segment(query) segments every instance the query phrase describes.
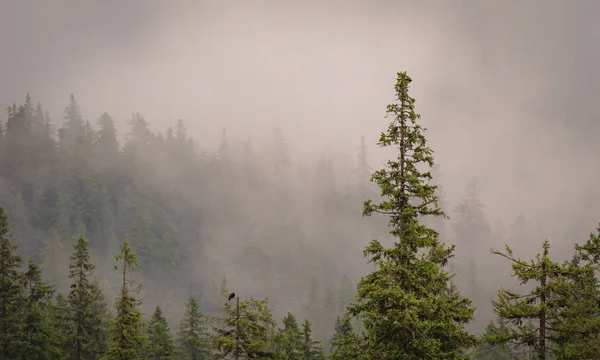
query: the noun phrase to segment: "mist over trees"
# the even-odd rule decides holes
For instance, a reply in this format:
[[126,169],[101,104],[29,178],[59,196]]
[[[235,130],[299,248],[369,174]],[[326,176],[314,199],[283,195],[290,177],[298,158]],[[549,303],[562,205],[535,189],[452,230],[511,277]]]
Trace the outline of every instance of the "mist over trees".
[[[267,143],[230,139],[224,129],[219,147],[211,151],[194,142],[181,119],[163,131],[154,131],[141,113],[132,113],[126,134],[118,135],[115,121],[105,112],[90,122],[72,94],[61,121],[56,121],[27,94],[23,103],[10,105],[0,133],[0,359],[316,359],[566,359],[593,359],[600,350],[600,307],[596,274],[600,259],[600,234],[568,240],[572,252],[554,257],[543,227],[533,225],[518,208],[513,219],[488,219],[480,183],[475,175],[465,186],[464,198],[457,204],[448,204],[440,180],[444,164],[436,164],[409,90],[412,78],[399,72],[395,87],[396,101],[387,106],[390,124],[377,145],[393,149],[392,157],[382,168],[369,164],[369,144],[358,138],[354,164],[339,164],[327,153],[312,162],[293,160],[283,129],[274,128]],[[538,239],[541,255],[522,261],[523,244]],[[495,248],[493,260],[482,255]],[[577,229],[578,235],[591,229]]]

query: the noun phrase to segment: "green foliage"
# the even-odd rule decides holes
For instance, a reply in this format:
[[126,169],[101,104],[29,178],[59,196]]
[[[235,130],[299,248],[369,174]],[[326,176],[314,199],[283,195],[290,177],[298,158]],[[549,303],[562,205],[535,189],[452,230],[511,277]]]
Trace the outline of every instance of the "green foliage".
[[302,336],[301,341],[302,359],[307,360],[321,360],[325,359],[324,353],[320,341],[313,340],[312,331],[312,326],[311,322],[306,318],[302,326]]
[[246,359],[259,358],[274,358],[276,354],[272,347],[271,336],[272,331],[276,325],[272,317],[271,311],[268,307],[268,299],[261,300],[249,299],[243,301],[239,301],[239,296],[234,299],[226,302],[222,306],[223,317],[215,319],[216,324],[212,328],[211,341],[214,351],[213,355],[215,359],[225,359],[230,357]]
[[284,327],[279,331],[277,340],[281,358],[287,360],[297,360],[302,359],[303,354],[302,343],[302,333],[295,317],[291,312],[289,312],[282,320]]
[[470,301],[459,294],[447,295],[449,276],[443,269],[455,249],[440,242],[437,232],[420,223],[420,216],[445,216],[437,203],[436,186],[430,183],[431,173],[419,170],[424,166],[433,166],[432,150],[427,146],[423,128],[418,124],[419,115],[414,112],[414,99],[409,96],[410,77],[405,73],[399,73],[396,86],[397,102],[387,106],[387,113],[394,117],[386,133],[382,133],[379,142],[381,147],[394,146],[398,148],[398,158],[387,162],[387,167],[374,173],[372,179],[381,188],[381,195],[388,199],[376,204],[369,200],[365,202],[363,214],[381,213],[389,216],[390,233],[397,239],[393,247],[385,249],[378,240],[373,240],[365,250],[365,254],[376,267],[374,272],[361,279],[357,291],[357,303],[349,307],[350,312],[365,324],[365,344],[363,349],[365,356],[375,358],[416,359],[464,359],[466,350],[476,344],[476,338],[464,330],[464,325],[473,319],[473,310]]
[[147,356],[148,360],[176,360],[176,348],[168,324],[167,320],[163,314],[161,309],[158,305],[153,313],[147,329],[148,333],[148,340]]
[[355,332],[348,314],[347,314],[342,317],[338,316],[336,322],[333,336],[330,342],[331,350],[329,355],[329,359],[342,360],[361,359],[360,354],[362,353],[361,340]]
[[23,276],[23,281],[24,299],[21,330],[18,335],[18,345],[20,348],[19,355],[13,359],[25,359],[54,360],[61,350],[56,345],[56,330],[51,326],[51,322],[48,315],[51,301],[54,291],[54,287],[46,283],[42,279],[42,269],[30,259],[28,263],[28,267]]
[[135,298],[133,293],[138,291],[139,288],[135,287],[131,275],[137,264],[137,256],[133,249],[131,249],[127,240],[124,239],[120,253],[115,258],[118,264],[114,269],[120,271],[122,279],[120,292],[115,302],[116,316],[110,328],[110,346],[107,351],[105,357],[106,360],[133,360],[142,358],[147,339],[143,332],[143,328],[142,313],[137,309],[141,302]]
[[494,344],[485,341],[487,340],[485,339],[493,337],[499,334],[503,334],[505,331],[504,321],[499,318],[499,326],[496,326],[493,321],[489,323],[482,337],[482,340],[472,354],[472,360],[513,360],[518,359],[518,356],[511,350],[509,345],[500,343]]
[[584,246],[576,245],[576,252],[572,260],[560,264],[551,260],[549,252],[550,246],[549,241],[544,241],[542,254],[538,254],[535,260],[527,262],[516,257],[508,244],[505,252],[494,252],[511,261],[514,274],[522,284],[534,281],[536,286],[528,293],[522,294],[507,290],[501,290],[494,304],[496,314],[507,323],[505,329],[487,334],[484,340],[491,344],[509,344],[518,349],[524,346],[533,349],[539,359],[594,359],[600,350],[600,339],[597,334],[600,324],[599,292],[595,272],[598,268],[600,237],[592,234]]
[[62,360],[73,359],[68,350],[68,341],[72,335],[71,330],[71,324],[68,318],[69,313],[68,308],[69,305],[66,297],[62,293],[58,293],[54,302],[50,304],[47,312],[49,321],[52,327],[55,331],[54,344],[58,350],[55,359],[58,360]]
[[69,278],[73,281],[68,296],[68,317],[70,332],[67,342],[69,354],[75,359],[81,360],[86,359],[94,359],[101,354],[106,345],[106,329],[107,307],[104,297],[98,284],[94,277],[95,266],[92,262],[87,239],[80,235],[74,246],[74,253],[70,256],[69,269]]
[[184,316],[181,322],[178,337],[179,337],[178,341],[180,345],[183,356],[187,359],[194,360],[208,359],[210,354],[208,343],[208,334],[205,317],[200,310],[197,300],[194,296],[190,296],[186,304],[186,308]]
[[21,257],[16,254],[17,247],[13,244],[11,231],[11,227],[3,207],[0,207],[0,358],[5,359],[16,358],[20,350],[18,343],[18,335],[22,330],[20,327],[20,315],[24,301],[22,275],[20,268],[22,261]]

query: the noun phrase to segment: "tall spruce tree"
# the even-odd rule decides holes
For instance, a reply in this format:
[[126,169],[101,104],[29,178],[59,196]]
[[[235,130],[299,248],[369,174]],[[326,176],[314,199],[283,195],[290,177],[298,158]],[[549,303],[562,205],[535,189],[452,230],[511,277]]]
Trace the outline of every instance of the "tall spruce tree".
[[147,339],[143,332],[143,326],[142,313],[138,308],[141,303],[133,294],[139,290],[131,276],[137,264],[137,256],[135,252],[129,245],[128,241],[124,239],[120,253],[114,258],[117,262],[115,269],[121,272],[121,288],[115,303],[116,313],[116,317],[113,321],[110,331],[110,346],[105,355],[105,360],[134,360],[141,359],[144,352]]
[[342,317],[338,316],[336,320],[333,336],[330,341],[330,348],[329,359],[342,360],[359,359],[361,351],[361,340],[355,332],[350,318],[347,314]]
[[180,329],[178,334],[181,351],[186,360],[201,360],[206,359],[210,356],[208,345],[208,335],[205,318],[199,308],[198,302],[194,296],[190,296],[185,306],[186,308],[185,313],[180,325]]
[[276,354],[272,346],[272,334],[275,327],[275,323],[272,317],[271,311],[268,307],[268,299],[261,300],[249,299],[240,302],[238,297],[233,300],[225,302],[222,308],[224,316],[216,320],[211,337],[212,349],[214,350],[213,357],[216,359],[224,359],[233,358],[237,359],[268,358],[274,358]]
[[295,316],[290,311],[282,320],[284,327],[279,329],[278,338],[279,352],[282,359],[289,360],[298,360],[302,359],[302,351],[301,347],[302,343],[302,334],[298,323]]
[[522,284],[533,282],[535,285],[532,290],[524,294],[504,289],[499,292],[498,299],[494,301],[495,313],[507,323],[504,329],[488,334],[484,339],[490,344],[511,344],[525,356],[532,352],[538,360],[555,359],[574,360],[596,359],[600,349],[600,342],[597,331],[600,326],[600,317],[598,281],[595,276],[600,260],[600,236],[592,234],[583,246],[576,245],[576,252],[572,260],[560,264],[550,259],[550,245],[548,241],[544,241],[541,253],[532,261],[525,261],[515,256],[511,248],[507,244],[505,252],[493,252],[511,261],[514,274]]
[[498,319],[498,326],[492,321],[488,324],[482,337],[482,340],[472,354],[472,360],[514,360],[518,359],[517,355],[512,353],[510,345],[501,343],[493,344],[485,341],[485,339],[499,333],[505,333],[505,324],[503,319]]
[[0,359],[8,359],[15,358],[19,354],[20,348],[18,342],[18,335],[21,330],[22,321],[21,317],[21,313],[23,302],[23,288],[21,279],[23,275],[20,269],[22,262],[21,257],[16,254],[17,246],[13,244],[11,229],[11,225],[5,212],[3,207],[0,206]]
[[[461,204],[456,207],[453,228],[456,238],[455,242],[458,247],[456,259],[453,259],[458,266],[457,273],[457,284],[475,304],[477,309],[475,315],[479,321],[470,324],[470,328],[479,334],[485,330],[481,325],[485,325],[486,320],[492,320],[486,315],[492,313],[488,297],[481,295],[488,293],[481,282],[480,274],[487,269],[478,262],[487,260],[479,254],[488,249],[491,242],[491,228],[484,211],[484,205],[481,200],[480,187],[479,182],[475,176],[468,183],[465,197]],[[485,315],[486,318],[481,321]]]
[[386,112],[393,117],[386,133],[382,133],[378,144],[382,147],[395,146],[398,150],[398,158],[388,161],[387,167],[374,173],[372,179],[380,187],[382,196],[388,199],[379,203],[365,201],[363,214],[368,216],[377,213],[388,215],[391,233],[397,240],[391,248],[385,248],[378,240],[374,240],[365,248],[365,254],[376,267],[375,271],[360,280],[357,290],[357,302],[349,307],[349,312],[363,322],[366,341],[362,350],[365,356],[374,359],[466,359],[465,351],[476,344],[476,338],[465,330],[464,326],[473,319],[473,309],[470,301],[459,294],[448,294],[449,276],[443,269],[454,252],[454,246],[447,247],[439,240],[437,232],[421,224],[420,216],[445,216],[437,203],[436,186],[430,183],[432,174],[420,170],[424,166],[433,167],[433,152],[426,144],[424,129],[418,123],[419,116],[414,109],[415,100],[409,96],[410,77],[403,72],[398,73],[396,87],[397,102],[389,105]]
[[301,350],[302,355],[302,359],[307,360],[321,360],[325,358],[322,346],[320,341],[313,339],[312,323],[306,318],[302,325]]
[[18,359],[27,360],[33,359],[38,360],[55,360],[60,353],[60,349],[57,345],[56,339],[58,335],[56,329],[52,328],[50,318],[49,319],[51,301],[54,291],[54,287],[42,280],[42,268],[29,258],[28,267],[23,276],[24,303],[23,306],[23,322],[21,330],[17,335],[19,340],[18,342],[20,349],[17,357],[8,357],[11,359],[20,360]]
[[69,269],[69,278],[73,281],[68,296],[68,315],[71,333],[68,338],[69,352],[73,359],[80,360],[94,359],[99,355],[105,335],[106,307],[102,293],[94,278],[95,266],[92,262],[87,239],[81,235],[74,245],[74,253],[70,256]]
[[176,349],[167,320],[163,314],[161,307],[157,306],[148,325],[148,334],[149,338],[148,351],[148,360],[174,360],[176,355]]

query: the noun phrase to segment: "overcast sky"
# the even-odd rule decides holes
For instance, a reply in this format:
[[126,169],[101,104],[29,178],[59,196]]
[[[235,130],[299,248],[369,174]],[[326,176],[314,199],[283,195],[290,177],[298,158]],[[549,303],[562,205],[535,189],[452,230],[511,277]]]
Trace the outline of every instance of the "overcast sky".
[[500,209],[522,195],[513,184],[521,180],[533,200],[528,205],[536,210],[557,206],[556,194],[573,199],[565,169],[576,167],[579,179],[598,174],[598,167],[586,161],[596,157],[598,147],[584,144],[595,141],[600,85],[598,77],[600,26],[600,1],[514,1],[456,0],[424,1],[351,1],[331,0],[277,1],[77,0],[0,0],[0,103],[21,102],[26,91],[48,108],[55,119],[60,120],[70,92],[75,94],[86,117],[94,122],[104,110],[122,123],[135,111],[141,112],[158,132],[181,117],[200,144],[212,149],[217,144],[223,127],[232,137],[266,136],[276,124],[285,130],[297,157],[312,156],[324,150],[354,151],[364,134],[372,145],[385,125],[385,105],[392,100],[396,71],[407,70],[414,80],[413,95],[429,132],[429,138],[448,181],[461,192],[469,177],[477,175],[485,182],[488,200]]

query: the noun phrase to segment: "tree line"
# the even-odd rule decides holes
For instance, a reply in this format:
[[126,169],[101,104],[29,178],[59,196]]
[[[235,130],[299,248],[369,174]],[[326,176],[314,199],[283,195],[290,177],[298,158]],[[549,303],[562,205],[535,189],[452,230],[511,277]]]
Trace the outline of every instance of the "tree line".
[[[144,320],[138,288],[132,277],[138,261],[134,246],[152,266],[163,251],[172,254],[177,247],[171,240],[158,238],[148,227],[153,218],[139,219],[141,213],[132,208],[138,218],[125,217],[133,223],[137,240],[155,236],[153,242],[131,246],[127,240],[99,245],[99,249],[117,249],[115,268],[119,275],[119,287],[112,307],[108,306],[96,278],[86,237],[80,236],[69,259],[68,292],[55,294],[54,287],[42,279],[42,270],[33,257],[24,269],[12,238],[7,215],[1,211],[0,296],[0,335],[2,358],[76,359],[206,359],[247,358],[314,359],[327,357],[339,359],[595,359],[600,350],[600,296],[596,277],[600,259],[600,228],[583,243],[574,245],[572,258],[566,261],[552,260],[548,241],[543,242],[539,256],[529,260],[520,259],[509,246],[493,253],[510,264],[514,276],[521,284],[520,291],[501,289],[492,303],[495,318],[478,337],[468,327],[475,317],[475,305],[454,281],[454,257],[456,246],[447,244],[439,234],[443,229],[439,221],[448,217],[440,205],[440,190],[432,178],[435,172],[433,152],[429,147],[409,90],[412,79],[405,73],[397,73],[396,100],[386,108],[392,120],[377,144],[396,149],[398,155],[372,174],[371,180],[379,189],[379,195],[364,189],[363,216],[379,215],[388,221],[389,235],[370,242],[363,252],[372,268],[357,284],[354,296],[338,311],[330,307],[326,315],[335,318],[325,350],[321,341],[314,339],[310,319],[300,325],[291,311],[284,317],[279,328],[274,320],[268,299],[222,299],[220,315],[205,316],[193,294],[187,302],[177,335],[172,336],[168,321],[160,307],[156,307],[148,321]],[[19,177],[19,192],[23,203],[71,201],[71,213],[61,226],[61,212],[50,214],[53,231],[72,233],[73,225],[81,233],[107,230],[96,223],[110,206],[93,213],[92,209],[107,200],[90,189],[86,196],[79,197],[93,182],[80,180],[96,172],[103,159],[98,158],[93,165],[68,161],[69,167],[42,170],[49,152],[39,154],[31,150],[44,142],[38,141],[28,144],[10,143],[19,130],[45,137],[49,128],[46,115],[23,131],[19,116],[34,120],[37,113],[26,99],[26,105],[9,109],[9,120],[3,139],[8,168],[3,168],[12,178]],[[118,155],[113,161],[137,160],[128,164],[145,164],[145,168],[127,169],[121,174],[145,174],[152,165],[140,160],[148,153],[133,150],[156,141],[139,115],[134,115],[131,139],[119,154],[115,136],[95,132],[76,115],[79,111],[73,98],[57,148],[62,155],[99,154],[99,139],[110,139],[108,149]],[[477,181],[473,180],[468,187],[466,201],[456,209],[460,219],[454,223],[455,233],[465,237],[458,245],[475,252],[477,236],[491,232],[482,220]],[[64,172],[76,178],[60,184],[65,191],[49,200],[30,184],[44,171],[57,174]],[[219,148],[219,166],[212,169],[224,174],[232,170],[226,141]],[[475,277],[474,254],[463,251],[465,275]],[[284,155],[275,161],[274,174],[282,177],[287,161]],[[182,149],[190,149],[191,140],[182,135],[175,137]],[[162,267],[181,272],[178,262],[163,261]],[[294,238],[294,229],[283,227],[279,233]],[[279,209],[288,204],[289,198],[269,205]],[[69,185],[83,192],[68,196]],[[128,181],[120,178],[119,192]],[[69,137],[70,130],[79,131],[79,136]],[[186,226],[173,226],[173,234]],[[15,160],[26,158],[28,166]],[[472,286],[468,290],[474,294],[478,287]],[[80,120],[70,124],[69,119],[76,117]],[[50,221],[39,214],[39,221]],[[22,232],[16,239],[27,239]],[[94,151],[84,145],[94,144]],[[222,285],[223,296],[228,290]]]
[[[139,307],[142,301],[138,295],[139,286],[132,278],[138,262],[137,256],[127,240],[123,241],[119,252],[115,258],[115,268],[121,280],[117,297],[113,305],[109,306],[95,276],[95,266],[92,261],[87,239],[81,236],[74,245],[69,264],[70,290],[66,293],[57,292],[53,285],[43,280],[41,267],[30,258],[24,268],[12,237],[9,222],[4,209],[0,208],[0,357],[4,359],[133,359],[224,359],[228,358],[325,359],[321,343],[313,339],[312,324],[307,319],[300,325],[292,313],[287,314],[278,329],[267,300],[239,299],[232,304],[230,298],[224,301],[221,316],[206,316],[200,309],[197,299],[192,294],[185,304],[185,312],[175,337],[172,333],[162,309],[158,305],[146,321]],[[227,290],[223,288],[223,295],[227,297]]]

